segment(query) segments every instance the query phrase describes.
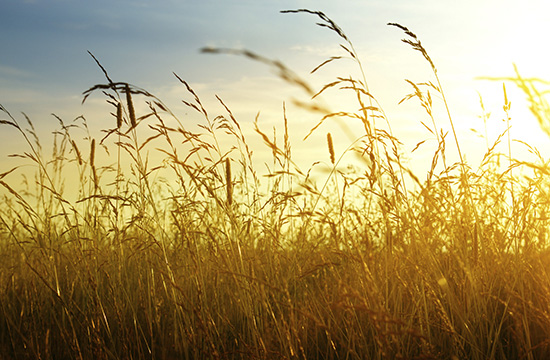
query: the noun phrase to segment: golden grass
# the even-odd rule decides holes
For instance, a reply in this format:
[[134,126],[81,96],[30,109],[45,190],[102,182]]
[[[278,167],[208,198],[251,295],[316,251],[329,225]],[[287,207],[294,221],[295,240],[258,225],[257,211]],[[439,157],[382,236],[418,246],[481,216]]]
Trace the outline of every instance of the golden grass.
[[[176,75],[190,98],[182,101],[202,118],[199,132],[192,131],[156,96],[127,82],[114,82],[92,54],[108,81],[86,90],[83,101],[100,90],[113,109],[115,128],[106,129],[102,140],[89,133],[86,119],[81,116],[67,125],[61,118],[51,156],[46,155],[30,119],[25,117],[26,128],[1,105],[6,131],[16,131],[28,145],[28,151],[16,155],[23,165],[34,164],[35,174],[19,189],[10,184],[18,168],[0,174],[0,185],[5,189],[0,210],[0,349],[3,359],[366,359],[538,359],[550,356],[550,334],[549,167],[534,148],[529,149],[540,158],[537,163],[512,158],[509,142],[506,156],[497,150],[509,129],[492,144],[487,138],[487,152],[480,166],[474,169],[462,160],[451,165],[446,156],[446,135],[433,108],[431,92],[444,96],[435,65],[414,33],[395,23],[409,38],[405,41],[422,54],[433,70],[436,82],[410,83],[414,92],[403,100],[417,99],[432,122],[424,125],[434,138],[420,141],[418,146],[434,146],[432,165],[427,174],[417,174],[402,161],[399,140],[393,136],[388,118],[367,85],[360,60],[344,31],[323,13],[303,9],[285,12],[318,16],[321,25],[341,37],[344,56],[334,56],[314,68],[314,72],[347,56],[358,66],[359,78],[339,78],[316,91],[284,65],[246,51],[207,49],[211,53],[232,53],[274,66],[282,78],[313,96],[312,104],[297,103],[321,115],[312,132],[335,117],[358,122],[364,131],[343,153],[336,154],[331,132],[326,135],[331,171],[325,183],[312,181],[313,166],[304,172],[293,160],[286,110],[283,106],[283,142],[254,124],[254,128],[274,158],[263,181],[257,172],[250,147],[234,114],[220,98],[221,114],[206,110],[193,87]],[[333,111],[314,102],[317,97],[339,88],[357,100],[357,112]],[[534,112],[548,109],[533,80],[519,77],[515,80],[530,98]],[[345,153],[358,154],[362,162],[343,171]],[[67,195],[66,184],[76,178],[76,198]],[[162,163],[152,163],[147,153],[155,151],[163,155]],[[147,113],[138,117],[134,104],[146,103]],[[91,149],[87,160],[79,149]],[[456,150],[462,153],[455,131]],[[453,128],[450,111],[445,116]],[[537,116],[542,123],[548,112]]]

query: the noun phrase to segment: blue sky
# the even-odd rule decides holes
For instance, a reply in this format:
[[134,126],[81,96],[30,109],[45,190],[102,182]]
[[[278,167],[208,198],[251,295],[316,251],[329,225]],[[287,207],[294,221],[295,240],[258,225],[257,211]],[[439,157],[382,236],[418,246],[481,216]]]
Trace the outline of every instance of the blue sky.
[[[244,123],[250,123],[260,109],[268,124],[280,122],[282,101],[297,95],[264,66],[239,57],[200,54],[199,48],[209,46],[248,49],[270,58],[279,59],[317,86],[332,80],[332,73],[346,76],[354,70],[338,64],[317,77],[308,76],[308,71],[331,55],[341,55],[338,46],[340,40],[332,33],[315,25],[316,18],[303,14],[279,14],[280,10],[302,8],[323,11],[339,24],[351,39],[362,58],[371,88],[402,135],[413,134],[423,135],[419,120],[424,120],[418,105],[396,105],[410,90],[404,79],[420,82],[433,80],[426,63],[419,54],[399,41],[404,36],[398,29],[386,26],[386,22],[399,22],[417,34],[435,62],[459,126],[464,133],[479,125],[478,91],[482,94],[490,110],[495,107],[495,124],[500,124],[503,85],[474,79],[478,76],[511,76],[514,61],[526,75],[550,79],[547,39],[549,34],[550,12],[544,0],[466,0],[462,1],[432,0],[297,1],[143,0],[137,1],[115,0],[3,0],[0,18],[0,103],[14,114],[23,111],[46,133],[57,124],[50,113],[55,113],[69,120],[81,114],[101,125],[106,117],[105,110],[94,107],[105,99],[81,105],[83,91],[105,79],[87,52],[91,50],[107,69],[114,80],[129,82],[157,94],[185,114],[180,101],[184,93],[171,72],[175,72],[213,103],[214,94],[220,95]],[[534,120],[525,120],[528,116],[519,97],[513,99],[513,109],[521,122],[516,136],[544,142],[546,138],[538,133]],[[296,133],[300,140],[310,125],[298,126]],[[1,140],[8,148],[15,140],[4,133]],[[418,112],[408,119],[407,113],[413,110]],[[404,146],[410,150],[416,140]]]

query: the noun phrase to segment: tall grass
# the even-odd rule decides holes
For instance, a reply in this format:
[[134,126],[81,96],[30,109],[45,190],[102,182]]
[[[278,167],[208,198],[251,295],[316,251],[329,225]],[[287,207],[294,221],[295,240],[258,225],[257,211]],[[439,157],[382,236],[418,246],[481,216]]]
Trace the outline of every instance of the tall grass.
[[[331,57],[313,69],[314,73],[347,57],[356,63],[359,77],[339,77],[316,90],[284,65],[248,51],[208,48],[204,52],[238,54],[274,67],[283,80],[306,91],[313,102],[296,104],[321,115],[310,133],[323,131],[323,123],[342,118],[359,123],[364,131],[342,154],[335,150],[332,133],[327,134],[326,154],[304,171],[293,159],[289,121],[284,110],[282,140],[262,129],[257,120],[253,128],[273,157],[266,174],[259,174],[241,124],[219,96],[219,114],[205,108],[200,97],[187,82],[174,73],[187,97],[182,102],[202,119],[198,131],[193,131],[156,96],[130,83],[113,81],[99,61],[94,58],[107,79],[84,92],[84,100],[101,94],[112,107],[112,124],[102,135],[92,134],[83,116],[68,123],[60,118],[51,153],[47,154],[31,120],[23,116],[24,123],[2,106],[4,130],[16,133],[27,143],[27,151],[13,155],[36,170],[20,188],[14,185],[17,168],[0,173],[0,184],[4,189],[0,214],[0,352],[5,359],[130,359],[141,358],[168,359],[398,359],[537,359],[550,355],[550,289],[548,260],[549,190],[547,161],[533,148],[529,149],[540,159],[536,163],[514,158],[509,145],[500,143],[509,135],[510,127],[493,143],[487,141],[487,151],[478,169],[467,163],[447,105],[444,123],[433,109],[434,98],[446,99],[436,66],[416,35],[400,24],[390,24],[406,34],[405,42],[423,55],[435,76],[420,83],[409,81],[413,92],[402,101],[418,100],[430,121],[421,123],[434,135],[432,165],[426,174],[418,174],[404,162],[399,140],[392,133],[391,122],[367,84],[363,66],[350,39],[339,26],[322,12],[301,9],[284,12],[316,16],[320,25],[340,37],[342,54]],[[548,116],[547,102],[535,86],[538,80],[519,77],[514,80],[526,93],[541,124]],[[356,112],[332,110],[314,100],[332,91],[344,92],[356,101]],[[448,162],[446,123],[451,127],[459,163]],[[310,173],[320,162],[332,169],[325,182],[315,181]],[[362,161],[345,169],[346,154],[356,154]],[[153,163],[152,151],[164,157],[159,163]],[[429,146],[430,142],[419,139],[419,146]]]

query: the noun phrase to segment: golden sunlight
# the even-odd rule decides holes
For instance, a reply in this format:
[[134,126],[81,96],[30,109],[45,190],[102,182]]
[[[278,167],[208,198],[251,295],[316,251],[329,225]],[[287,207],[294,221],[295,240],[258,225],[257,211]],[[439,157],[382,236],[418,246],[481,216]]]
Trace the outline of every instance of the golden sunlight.
[[[54,114],[55,129],[37,132],[43,121],[0,105],[0,127],[25,148],[12,157],[14,168],[0,169],[0,354],[2,359],[351,359],[550,359],[550,172],[549,157],[550,109],[546,98],[550,84],[534,77],[550,78],[543,47],[534,40],[543,32],[541,21],[550,11],[523,3],[515,8],[495,7],[489,38],[479,34],[475,56],[456,58],[461,46],[438,42],[450,52],[445,56],[421,42],[425,35],[398,23],[390,23],[398,53],[362,58],[351,37],[328,13],[304,9],[285,11],[286,16],[302,18],[298,26],[274,22],[271,31],[286,41],[311,27],[332,35],[321,40],[336,44],[337,53],[316,61],[307,81],[280,61],[246,50],[206,48],[203,63],[214,64],[211,69],[197,63],[184,70],[197,84],[176,73],[165,93],[178,96],[175,108],[160,95],[110,73],[100,57],[92,56],[101,79],[88,85],[79,99],[92,114],[67,120]],[[231,56],[274,70],[273,78],[257,77],[251,66],[241,66],[242,76],[235,76],[226,57]],[[211,14],[225,7],[202,1],[207,26],[216,27]],[[270,1],[248,1],[234,9],[233,17]],[[192,41],[199,22],[189,21],[185,41]],[[161,1],[147,8],[147,22],[157,6],[179,3]],[[132,2],[126,2],[120,21],[129,16]],[[260,35],[239,21],[237,30]],[[147,35],[137,38],[142,56]],[[436,2],[417,1],[429,11]],[[282,51],[265,38],[262,45]],[[381,6],[387,1],[356,2]],[[480,7],[501,2],[478,1]],[[440,20],[435,37],[443,37]],[[408,11],[413,1],[401,3]],[[120,25],[125,36],[133,32]],[[224,21],[237,22],[224,13]],[[63,2],[63,8],[78,2]]]

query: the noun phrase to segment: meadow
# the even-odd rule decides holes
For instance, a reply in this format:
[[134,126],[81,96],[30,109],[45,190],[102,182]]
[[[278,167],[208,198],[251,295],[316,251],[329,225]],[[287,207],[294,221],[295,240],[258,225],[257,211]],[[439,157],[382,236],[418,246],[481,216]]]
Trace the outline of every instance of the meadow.
[[[423,111],[410,117],[421,119],[435,144],[429,170],[419,174],[404,161],[400,141],[392,134],[391,123],[363,77],[340,77],[316,90],[283,64],[246,50],[204,48],[205,53],[229,53],[266,64],[291,86],[301,89],[314,100],[331,92],[343,93],[355,102],[356,112],[330,110],[313,102],[294,104],[319,116],[310,133],[325,132],[324,124],[339,118],[360,125],[362,131],[343,153],[335,152],[333,134],[328,132],[317,162],[303,171],[294,159],[289,133],[293,130],[285,114],[275,135],[256,122],[252,126],[273,159],[260,172],[240,122],[220,97],[218,114],[206,108],[190,84],[175,74],[188,98],[183,100],[189,111],[201,116],[200,131],[188,130],[181,118],[152,93],[127,82],[114,81],[98,59],[91,55],[106,78],[83,93],[83,100],[105,98],[113,125],[98,135],[90,132],[85,116],[67,122],[60,118],[51,149],[43,144],[29,117],[13,115],[0,105],[2,130],[15,133],[27,144],[27,151],[12,156],[34,172],[20,185],[21,168],[1,169],[0,247],[0,359],[541,359],[550,356],[550,254],[548,250],[550,217],[550,167],[537,149],[524,144],[539,161],[529,161],[513,157],[509,128],[488,145],[480,167],[468,165],[449,110],[442,117],[433,111],[434,101],[448,109],[436,65],[414,32],[399,24],[388,24],[402,35],[413,56],[423,56],[434,77],[418,84],[409,80],[411,92],[403,101],[418,103]],[[314,67],[314,74],[347,58],[363,73],[361,61],[345,31],[322,12],[295,10],[315,18],[323,29],[339,36],[341,53]],[[539,79],[524,79],[518,73],[506,83],[522,89],[542,130],[550,133],[549,110]],[[310,174],[321,162],[329,169],[327,179],[320,182]],[[503,109],[506,115],[511,107],[503,87]],[[357,160],[351,166],[343,162],[350,153]],[[150,153],[161,154],[161,161],[153,162]],[[450,161],[449,151],[458,154],[458,161]]]

